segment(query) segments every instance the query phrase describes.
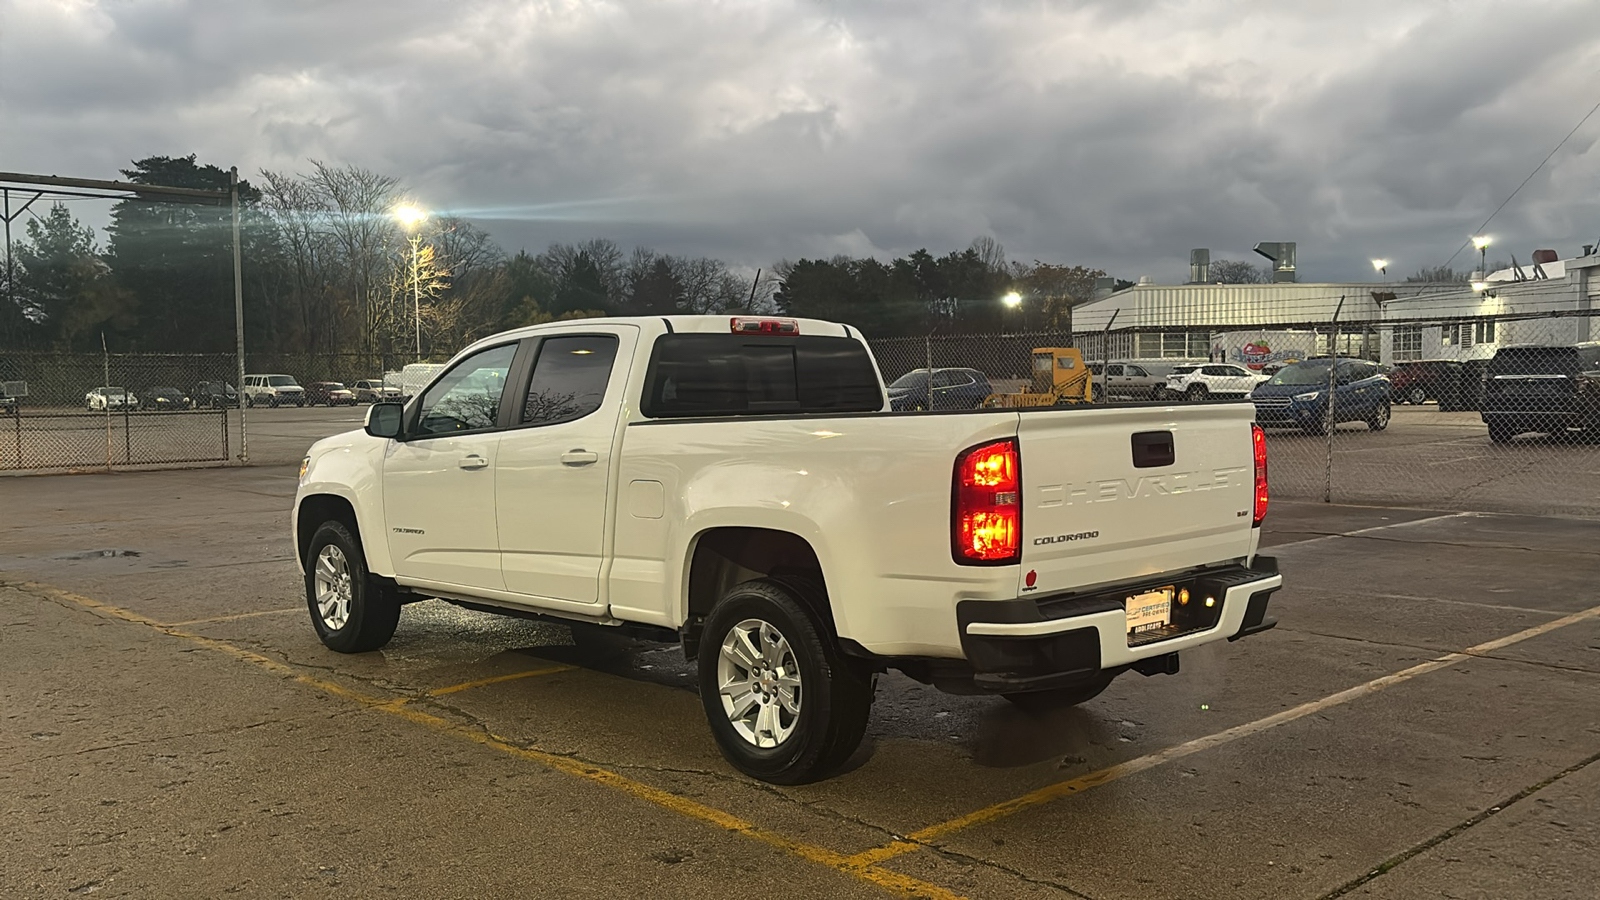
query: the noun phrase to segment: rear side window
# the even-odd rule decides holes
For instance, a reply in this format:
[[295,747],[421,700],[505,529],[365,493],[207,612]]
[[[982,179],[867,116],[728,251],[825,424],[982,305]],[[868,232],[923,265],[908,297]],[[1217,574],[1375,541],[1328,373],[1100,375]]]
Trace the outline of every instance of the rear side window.
[[1522,347],[1500,349],[1490,362],[1490,371],[1495,374],[1520,375],[1543,374],[1574,374],[1582,369],[1579,348],[1568,346]]
[[658,418],[699,416],[861,412],[878,411],[882,406],[881,388],[865,347],[854,339],[813,336],[766,338],[729,334],[671,334],[659,338],[653,350],[641,408],[645,415]]
[[613,367],[618,347],[617,337],[610,335],[557,336],[544,340],[540,346],[522,416],[522,424],[546,425],[572,421],[588,416],[600,408]]

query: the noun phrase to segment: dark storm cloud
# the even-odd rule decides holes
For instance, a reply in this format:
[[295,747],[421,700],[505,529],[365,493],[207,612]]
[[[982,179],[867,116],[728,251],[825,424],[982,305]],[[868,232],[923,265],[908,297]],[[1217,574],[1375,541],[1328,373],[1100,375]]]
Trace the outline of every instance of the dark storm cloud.
[[[600,236],[755,266],[783,257],[959,249],[980,233],[1000,238],[1014,258],[1097,264],[1123,275],[1181,279],[1190,246],[1241,257],[1258,240],[1298,240],[1304,278],[1366,278],[1368,257],[1386,255],[1403,271],[1441,263],[1596,100],[1600,32],[1587,2],[1084,2],[1080,3],[924,2],[426,3],[9,0],[0,5],[0,153],[9,169],[104,177],[137,156],[194,152],[217,164],[304,171],[309,157],[400,174],[426,204],[475,215],[510,247]],[[1600,233],[1593,200],[1600,175],[1593,120],[1491,227],[1511,253],[1550,243],[1567,252]]]

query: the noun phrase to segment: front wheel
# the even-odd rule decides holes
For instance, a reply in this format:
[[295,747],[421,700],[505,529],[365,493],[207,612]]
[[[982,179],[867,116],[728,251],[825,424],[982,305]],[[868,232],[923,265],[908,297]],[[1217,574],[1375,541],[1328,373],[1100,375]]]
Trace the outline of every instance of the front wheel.
[[1103,692],[1116,677],[1102,673],[1092,680],[1078,685],[1047,690],[1004,694],[1005,699],[1022,709],[1032,712],[1042,712],[1075,706],[1093,699]]
[[1520,433],[1513,427],[1507,424],[1491,421],[1488,425],[1489,437],[1494,444],[1508,444]]
[[1209,389],[1203,385],[1192,385],[1187,390],[1185,394],[1185,399],[1190,402],[1198,402],[1207,400],[1209,397]]
[[1413,405],[1421,405],[1425,403],[1428,398],[1426,390],[1420,386],[1416,386],[1409,389],[1406,394],[1405,400]]
[[1091,386],[1091,399],[1093,403],[1101,403],[1104,399],[1104,390],[1100,385],[1096,384]]
[[868,723],[875,685],[874,676],[862,663],[842,655],[823,624],[794,590],[776,581],[761,579],[736,585],[712,608],[700,639],[698,658],[700,695],[714,737],[724,758],[746,775],[775,784],[798,784],[822,778],[847,760],[860,745]]
[[305,591],[314,628],[325,646],[340,653],[357,653],[379,649],[388,643],[396,630],[401,605],[372,579],[367,569],[360,542],[343,522],[331,519],[319,526],[312,538],[306,554]]
[[1384,403],[1376,410],[1371,418],[1367,422],[1370,431],[1376,432],[1384,430],[1389,423],[1391,415],[1391,408],[1388,403]]

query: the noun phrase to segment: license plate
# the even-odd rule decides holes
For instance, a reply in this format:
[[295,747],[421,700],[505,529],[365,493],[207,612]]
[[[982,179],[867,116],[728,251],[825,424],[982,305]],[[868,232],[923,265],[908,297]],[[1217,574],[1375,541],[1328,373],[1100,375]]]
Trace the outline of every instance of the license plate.
[[1172,601],[1175,593],[1175,587],[1167,586],[1156,590],[1129,596],[1125,603],[1128,633],[1130,638],[1146,632],[1163,628],[1170,622]]

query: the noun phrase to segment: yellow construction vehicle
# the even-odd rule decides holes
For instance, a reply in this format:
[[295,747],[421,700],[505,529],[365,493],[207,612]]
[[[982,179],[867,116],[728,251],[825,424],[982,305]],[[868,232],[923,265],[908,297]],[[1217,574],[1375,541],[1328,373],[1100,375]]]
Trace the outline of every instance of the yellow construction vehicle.
[[1027,408],[1082,403],[1090,403],[1092,394],[1092,374],[1084,363],[1080,351],[1074,348],[1035,348],[1032,352],[1031,383],[1026,390],[1015,393],[994,393],[983,403],[986,408]]

